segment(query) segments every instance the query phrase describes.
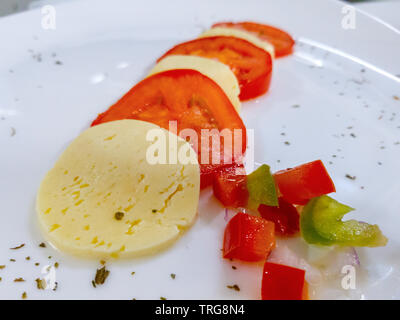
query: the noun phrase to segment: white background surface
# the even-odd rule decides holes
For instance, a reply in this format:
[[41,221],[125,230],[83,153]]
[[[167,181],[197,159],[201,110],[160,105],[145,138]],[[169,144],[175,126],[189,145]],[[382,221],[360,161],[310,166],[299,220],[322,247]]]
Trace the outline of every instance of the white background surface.
[[[400,29],[400,0],[381,0],[375,1],[371,1],[351,3],[355,6],[391,24],[398,29]],[[31,8],[35,8],[43,5],[50,4],[55,4],[63,2],[79,1],[81,0],[2,0],[0,3],[0,16],[3,15],[9,14],[13,12],[19,12]]]
[[[201,1],[189,6],[179,0],[138,2],[123,0],[110,1],[97,0],[76,2],[57,7],[57,31],[42,30],[40,10],[0,19],[1,52],[0,71],[0,141],[2,152],[0,159],[0,191],[2,207],[2,222],[0,226],[0,263],[8,266],[1,271],[0,298],[20,298],[23,291],[27,291],[29,298],[137,299],[166,297],[170,299],[183,298],[215,299],[220,298],[259,298],[261,266],[236,263],[238,270],[232,270],[230,262],[222,259],[220,251],[225,223],[222,206],[206,191],[202,196],[197,223],[172,248],[155,257],[109,263],[111,275],[104,286],[94,289],[90,285],[99,262],[74,259],[49,247],[45,249],[37,247],[43,238],[36,225],[34,205],[37,188],[43,176],[69,142],[87,127],[96,114],[104,110],[145,75],[158,57],[174,44],[195,37],[214,21],[246,19],[264,21],[286,29],[297,39],[294,56],[276,61],[271,88],[267,95],[244,104],[242,116],[248,128],[255,130],[255,161],[270,164],[274,171],[316,159],[324,160],[336,184],[338,200],[357,208],[351,217],[379,224],[390,240],[387,248],[358,250],[369,281],[360,285],[357,291],[329,290],[319,287],[312,291],[312,297],[327,298],[400,298],[398,210],[400,206],[398,173],[400,119],[399,106],[400,87],[399,34],[360,13],[355,31],[341,28],[342,6],[332,1],[309,0],[299,1],[248,1],[243,11],[242,1],[231,0],[228,7],[221,1]],[[56,260],[61,264],[57,272],[59,288],[56,292],[36,290],[34,279],[42,276],[39,268]],[[229,290],[226,285],[239,284],[241,292]],[[8,249],[26,242],[26,247],[15,252]],[[13,278],[25,277],[26,283],[14,283]],[[357,180],[346,179],[346,174],[355,175]],[[169,273],[177,273],[177,278],[172,280]],[[40,267],[33,266],[36,261],[41,263]]]

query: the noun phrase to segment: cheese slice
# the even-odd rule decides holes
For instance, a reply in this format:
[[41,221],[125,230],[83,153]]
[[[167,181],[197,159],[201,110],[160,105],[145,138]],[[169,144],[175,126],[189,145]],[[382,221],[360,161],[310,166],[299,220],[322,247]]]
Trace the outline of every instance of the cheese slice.
[[256,36],[249,32],[242,30],[234,28],[222,27],[215,27],[206,31],[199,36],[201,38],[205,37],[224,36],[229,36],[239,38],[245,40],[266,51],[270,53],[271,57],[274,58],[275,56],[275,51],[273,45],[269,42],[265,40],[262,40]]
[[191,69],[199,72],[208,77],[218,84],[225,93],[237,111],[240,112],[241,107],[241,103],[239,99],[240,89],[239,84],[235,75],[228,66],[216,60],[202,57],[186,55],[171,55],[165,57],[155,65],[155,67],[150,71],[149,76],[161,72],[176,69]]
[[[104,259],[135,256],[153,253],[171,244],[181,233],[193,223],[197,210],[199,195],[199,169],[196,153],[186,141],[152,123],[135,120],[120,120],[99,125],[86,130],[68,146],[55,165],[47,174],[41,184],[37,198],[37,211],[39,223],[50,242],[59,249],[77,255]],[[166,164],[154,163],[158,158],[162,160],[162,147],[158,148],[156,143],[161,144],[165,140],[165,154],[167,161],[173,150],[186,150],[184,161],[174,161]],[[158,140],[153,142],[154,133]]]

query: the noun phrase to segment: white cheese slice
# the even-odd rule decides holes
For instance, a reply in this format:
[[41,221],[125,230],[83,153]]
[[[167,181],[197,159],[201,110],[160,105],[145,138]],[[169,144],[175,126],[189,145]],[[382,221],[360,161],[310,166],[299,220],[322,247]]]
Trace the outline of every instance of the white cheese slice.
[[[103,259],[135,256],[153,253],[171,244],[181,232],[192,224],[196,215],[199,196],[199,168],[196,154],[187,142],[173,134],[151,123],[135,120],[120,120],[106,123],[87,129],[68,146],[55,165],[47,174],[41,184],[37,198],[37,213],[40,224],[51,243],[56,247],[72,254]],[[148,132],[162,133],[166,138],[166,160],[170,157],[169,146],[174,147],[173,141],[177,141],[177,150],[187,150],[186,159],[189,164],[176,163],[170,164],[151,164],[148,160],[147,152],[157,149],[154,141],[146,141]],[[116,212],[123,212],[122,220],[116,219]]]
[[260,48],[270,53],[271,57],[274,58],[275,54],[274,46],[269,42],[265,40],[262,40],[256,36],[249,32],[242,30],[234,28],[224,27],[215,27],[206,31],[199,36],[201,38],[205,37],[224,36],[229,36],[238,38],[246,40],[251,43]]
[[225,93],[237,111],[240,112],[241,107],[241,103],[239,99],[240,89],[239,84],[235,75],[228,66],[216,60],[202,57],[186,55],[171,55],[164,58],[156,64],[154,68],[150,71],[149,76],[158,73],[165,71],[177,69],[191,69],[199,72],[208,77],[218,84]]

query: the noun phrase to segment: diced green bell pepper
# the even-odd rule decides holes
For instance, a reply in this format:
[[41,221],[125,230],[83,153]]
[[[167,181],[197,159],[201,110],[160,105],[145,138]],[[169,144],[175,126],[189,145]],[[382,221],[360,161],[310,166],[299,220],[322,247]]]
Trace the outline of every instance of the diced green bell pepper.
[[354,220],[342,221],[343,216],[354,209],[339,202],[325,195],[310,200],[304,208],[301,214],[300,226],[302,235],[306,242],[313,244],[323,245],[327,246],[332,245],[371,247],[383,246],[387,244],[387,239],[382,233],[378,226]]
[[271,206],[278,206],[278,200],[275,182],[268,165],[264,164],[247,176],[247,187],[249,195],[248,202],[248,207],[254,210],[257,210],[260,204]]

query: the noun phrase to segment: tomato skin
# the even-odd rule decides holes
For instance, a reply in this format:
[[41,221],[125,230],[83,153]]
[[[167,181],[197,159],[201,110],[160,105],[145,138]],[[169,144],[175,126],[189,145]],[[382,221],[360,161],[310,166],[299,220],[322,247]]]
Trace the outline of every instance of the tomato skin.
[[294,168],[279,171],[274,174],[274,177],[283,198],[288,202],[292,204],[305,205],[310,199],[336,191],[335,186],[333,182],[321,160],[317,160],[312,162],[301,165]]
[[300,230],[300,216],[296,208],[291,204],[286,201],[281,197],[279,200],[279,206],[275,207],[263,205],[263,204],[259,206],[258,210],[261,216],[266,220],[274,222],[275,226],[275,232],[283,236],[289,236],[297,234]]
[[266,262],[264,266],[262,282],[261,296],[262,300],[304,300],[307,296],[307,285],[305,281],[305,271],[300,269],[274,263]]
[[[197,145],[201,147],[201,135],[203,129],[216,129],[220,131],[224,129],[240,130],[242,136],[238,150],[231,150],[233,158],[240,158],[246,150],[246,129],[240,117],[223,91],[213,80],[194,70],[184,69],[166,71],[153,75],[143,80],[132,88],[117,102],[93,121],[92,126],[110,121],[126,119],[136,119],[154,123],[168,130],[170,120],[177,120],[178,133],[187,128],[194,129],[198,138]],[[201,164],[201,152],[207,152],[205,158],[210,158],[211,150],[204,151],[204,147],[196,149],[198,153],[201,172],[201,186],[211,185],[213,174],[228,162],[221,158],[221,164]],[[221,150],[216,150],[222,153],[224,145],[221,139]]]
[[239,212],[228,223],[225,229],[223,249],[223,257],[227,259],[236,259],[249,262],[262,261],[266,260],[270,252],[275,246],[274,224],[262,218],[249,215],[245,213]]
[[239,99],[242,101],[246,101],[257,97],[267,92],[270,86],[272,75],[272,68],[271,71],[264,75],[257,78],[252,81],[245,84],[240,85],[241,90],[239,95]]
[[240,93],[239,97],[242,101],[254,98],[263,94],[268,90],[270,84],[272,72],[272,58],[270,54],[262,49],[245,40],[233,37],[225,36],[217,36],[211,37],[201,38],[182,43],[177,45],[165,53],[158,61],[169,55],[195,55],[213,59],[217,59],[221,62],[229,66],[238,79],[240,89]]
[[243,165],[234,164],[214,174],[213,183],[213,188],[214,196],[226,207],[234,208],[245,207],[247,204],[248,198],[247,181],[247,177]]
[[[179,69],[161,72],[144,79],[132,88],[117,102],[104,113],[100,113],[91,126],[106,122],[125,119],[135,119],[152,122],[166,129],[170,120],[178,120],[178,132],[183,129],[190,128],[200,132],[201,129],[239,129],[243,131],[242,146],[242,152],[245,152],[246,142],[245,126],[228,98],[218,84],[198,71],[186,69]],[[192,102],[194,97],[199,101]],[[189,106],[193,102],[195,106]],[[190,113],[193,108],[194,112]]]
[[216,23],[211,27],[229,27],[233,28],[242,29],[248,32],[251,32],[262,40],[265,40],[269,42],[274,46],[275,50],[275,57],[279,58],[288,55],[292,53],[295,42],[291,36],[286,32],[278,28],[271,26],[263,24],[252,22],[240,22],[236,23],[228,22],[222,22],[220,23]]

